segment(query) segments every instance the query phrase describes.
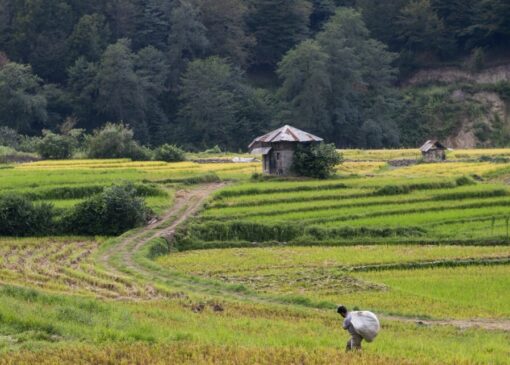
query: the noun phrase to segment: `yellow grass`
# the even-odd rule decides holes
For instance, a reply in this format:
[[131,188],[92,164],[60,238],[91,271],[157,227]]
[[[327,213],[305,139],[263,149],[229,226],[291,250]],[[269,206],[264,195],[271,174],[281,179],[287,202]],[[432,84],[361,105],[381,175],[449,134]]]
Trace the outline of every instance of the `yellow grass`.
[[347,161],[337,166],[337,172],[340,174],[370,174],[375,173],[379,170],[387,165],[386,162],[380,161]]
[[384,173],[387,175],[406,177],[406,176],[419,177],[423,177],[440,176],[438,177],[454,176],[471,175],[475,174],[480,176],[500,169],[509,167],[510,164],[496,164],[488,162],[451,162],[447,163],[425,163],[399,168],[392,169]]

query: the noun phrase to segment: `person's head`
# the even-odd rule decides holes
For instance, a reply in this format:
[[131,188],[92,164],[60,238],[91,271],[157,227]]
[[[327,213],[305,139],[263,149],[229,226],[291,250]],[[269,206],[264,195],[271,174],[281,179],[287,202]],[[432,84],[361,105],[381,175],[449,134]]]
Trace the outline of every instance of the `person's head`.
[[341,305],[337,307],[337,313],[341,315],[341,316],[345,318],[347,316],[348,312],[347,308],[345,306]]

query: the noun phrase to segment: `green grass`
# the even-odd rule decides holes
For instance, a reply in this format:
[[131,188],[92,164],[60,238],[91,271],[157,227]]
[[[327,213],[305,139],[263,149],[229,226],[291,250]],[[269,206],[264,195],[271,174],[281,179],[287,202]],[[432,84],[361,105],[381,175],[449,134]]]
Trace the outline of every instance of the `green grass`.
[[[333,313],[325,314],[256,305],[221,303],[224,312],[214,312],[211,303],[204,302],[204,311],[195,314],[192,310],[194,303],[187,304],[172,301],[149,303],[100,302],[85,298],[49,295],[31,290],[4,286],[0,291],[1,334],[15,343],[3,342],[4,349],[51,349],[58,345],[62,357],[67,348],[73,349],[79,342],[93,344],[97,346],[115,344],[157,343],[170,345],[177,342],[185,345],[193,343],[220,346],[238,346],[264,349],[277,348],[298,348],[307,351],[326,351],[341,348],[346,337],[341,329],[339,317]],[[392,363],[391,359],[412,358],[422,362],[463,360],[470,361],[490,361],[503,364],[505,360],[505,349],[508,339],[508,334],[474,330],[462,331],[447,327],[419,328],[412,324],[405,324],[383,321],[384,335],[373,345],[366,346],[366,357],[387,357],[386,363]],[[3,358],[17,357],[14,353]]]
[[[119,238],[81,237],[0,238],[0,364],[23,363],[182,363],[281,364],[296,363],[395,364],[506,364],[510,332],[448,326],[420,325],[387,318],[383,315],[443,319],[510,320],[508,297],[510,248],[507,237],[510,200],[504,178],[508,166],[491,162],[457,162],[449,164],[423,164],[405,168],[379,168],[380,163],[350,161],[343,175],[331,180],[249,181],[251,174],[259,170],[259,164],[213,164],[138,162],[123,160],[43,161],[0,169],[0,193],[19,192],[34,200],[51,202],[59,209],[68,209],[84,199],[90,191],[128,180],[145,189],[143,195],[148,205],[160,215],[170,206],[178,189],[193,189],[214,175],[233,182],[210,198],[205,207],[185,228],[181,226],[171,252],[162,237],[139,247],[138,243],[160,231],[133,230]],[[362,356],[343,354],[343,348],[348,336],[333,308],[340,302],[351,308],[371,309],[382,317],[382,332],[374,343],[366,345]],[[386,151],[347,151],[350,160],[381,160],[415,158],[416,150]],[[499,181],[462,185],[457,177],[473,175],[498,177]],[[462,158],[473,159],[481,152],[462,151]],[[122,247],[119,243],[142,232],[141,236]],[[161,226],[169,227],[175,216]],[[133,262],[125,261],[132,252]],[[112,254],[104,261],[106,251]]]
[[[281,295],[298,295],[312,299],[372,309],[377,312],[390,313],[408,316],[443,318],[510,318],[510,307],[505,295],[510,283],[510,266],[481,266],[476,264],[488,259],[503,257],[510,260],[510,246],[485,247],[465,246],[418,246],[412,245],[384,246],[362,246],[335,248],[329,247],[290,247],[231,249],[183,252],[161,257],[157,261],[160,265],[178,271],[223,281],[230,284],[241,284],[261,293]],[[367,265],[408,264],[409,268],[428,261],[438,268],[387,270],[364,273],[352,272],[353,269]],[[464,267],[454,267],[455,262],[473,258],[472,264]],[[476,300],[480,294],[483,300]],[[449,267],[441,267],[443,262]]]
[[510,318],[510,304],[507,293],[510,286],[510,266],[476,266],[456,268],[438,268],[401,271],[402,270],[364,273],[355,275],[361,279],[387,286],[388,290],[375,293],[362,293],[358,296],[350,295],[345,297],[344,301],[375,310],[406,315],[431,316],[437,318]]
[[411,245],[379,245],[375,246],[359,245],[351,247],[283,247],[228,249],[211,249],[206,252],[198,251],[177,252],[170,255],[159,257],[157,262],[162,265],[178,271],[205,276],[220,275],[234,272],[247,274],[258,273],[271,269],[294,269],[315,267],[326,268],[348,268],[354,266],[372,264],[399,263],[445,259],[486,258],[504,256],[510,256],[510,246],[493,246],[489,247],[471,246],[439,246],[425,245],[421,246]]
[[[279,181],[242,183],[222,190],[215,195],[204,211],[178,240],[178,247],[185,249],[189,248],[246,246],[250,242],[292,242],[301,244],[321,242],[349,242],[354,239],[369,238],[373,241],[378,238],[388,243],[402,243],[409,236],[415,237],[422,242],[453,242],[479,239],[481,244],[508,239],[506,219],[510,214],[510,190],[502,183],[481,183],[475,184],[468,179],[460,180],[452,177],[403,179],[381,175],[364,178],[354,177],[321,182],[313,181]],[[453,223],[449,229],[443,222]],[[465,181],[475,185],[464,185]]]

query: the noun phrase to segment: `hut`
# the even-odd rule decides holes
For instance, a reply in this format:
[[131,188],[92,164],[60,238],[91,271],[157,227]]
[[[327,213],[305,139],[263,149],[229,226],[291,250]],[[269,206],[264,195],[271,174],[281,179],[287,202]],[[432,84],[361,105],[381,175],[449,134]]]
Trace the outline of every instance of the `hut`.
[[447,148],[443,144],[436,140],[429,140],[420,148],[424,161],[429,162],[437,162],[446,160],[446,152]]
[[295,150],[298,144],[304,144],[321,143],[323,139],[288,125],[282,127],[257,138],[249,145],[250,153],[256,155],[262,155],[263,167],[263,172],[266,174],[288,176],[292,174],[291,169]]

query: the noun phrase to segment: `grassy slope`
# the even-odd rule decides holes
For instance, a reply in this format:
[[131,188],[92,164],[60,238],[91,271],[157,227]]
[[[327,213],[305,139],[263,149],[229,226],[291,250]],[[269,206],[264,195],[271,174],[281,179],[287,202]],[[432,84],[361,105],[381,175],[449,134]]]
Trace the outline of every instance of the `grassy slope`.
[[[143,252],[136,256],[147,267],[155,267],[153,281],[142,275],[130,276],[128,271],[120,275],[106,274],[97,262],[97,253],[116,242],[99,239],[49,239],[1,240],[10,260],[1,262],[1,280],[5,283],[41,288],[35,290],[9,286],[0,288],[0,348],[10,352],[0,357],[0,363],[29,363],[38,362],[99,363],[118,362],[121,357],[128,362],[153,362],[212,363],[217,362],[252,363],[255,359],[261,363],[368,363],[379,364],[408,363],[505,363],[508,356],[509,333],[477,329],[461,330],[447,326],[431,327],[383,320],[383,332],[374,344],[368,345],[362,358],[340,352],[347,337],[339,327],[339,318],[332,312],[310,308],[300,298],[322,299],[375,309],[381,312],[411,315],[431,315],[440,318],[490,317],[509,318],[508,307],[502,299],[508,286],[508,266],[441,268],[388,271],[346,274],[340,267],[355,265],[510,256],[509,246],[358,246],[346,248],[295,247],[231,250],[191,251],[161,258],[155,263],[145,258]],[[402,176],[418,174],[414,171],[397,176],[381,169],[377,178],[358,177],[331,182],[283,182],[249,183],[225,189],[211,205],[219,207],[205,211],[204,217],[214,210],[221,211],[221,205],[250,204],[251,208],[235,208],[224,216],[231,221],[241,212],[254,213],[276,199],[296,198],[295,208],[299,209],[338,200],[348,190],[356,194],[373,192],[385,185],[454,181],[459,172],[428,174],[425,178],[402,180]],[[108,184],[123,178],[138,182],[196,176],[214,170],[224,177],[247,177],[256,166],[172,166],[106,167],[100,164],[85,168],[67,163],[65,168],[49,167],[16,169],[14,175],[4,174],[0,180],[1,187],[14,190],[42,186],[78,185],[98,182]],[[502,186],[476,185],[451,189],[421,190],[410,193],[412,198],[431,198],[454,191],[461,193],[494,190]],[[145,298],[151,287],[165,288],[166,296],[152,301],[110,300],[109,296],[129,296]],[[377,171],[363,163],[357,171],[355,162],[349,167],[353,173],[365,174]],[[486,287],[486,303],[474,304],[479,286]],[[42,280],[24,280],[20,269],[27,267]],[[80,255],[76,244],[82,241],[87,243],[79,248],[88,252],[78,262],[72,261],[72,254]],[[47,258],[51,263],[49,272],[42,272],[45,261],[29,261],[31,257]],[[224,281],[242,284],[250,290],[237,292]],[[348,184],[348,189],[323,189],[326,184]],[[287,304],[277,304],[278,298],[295,298]],[[60,279],[63,285],[51,286],[55,274]],[[57,199],[57,204],[69,207],[72,203]],[[189,276],[185,273],[197,274],[213,281]],[[164,275],[172,280],[159,280],[155,275]],[[302,186],[318,189],[299,192]],[[375,203],[384,205],[385,196]],[[302,198],[311,199],[306,203],[298,203]],[[281,209],[293,207],[284,202]],[[502,167],[494,164],[488,171]],[[505,234],[496,227],[497,235]],[[410,196],[395,196],[404,200]]]

